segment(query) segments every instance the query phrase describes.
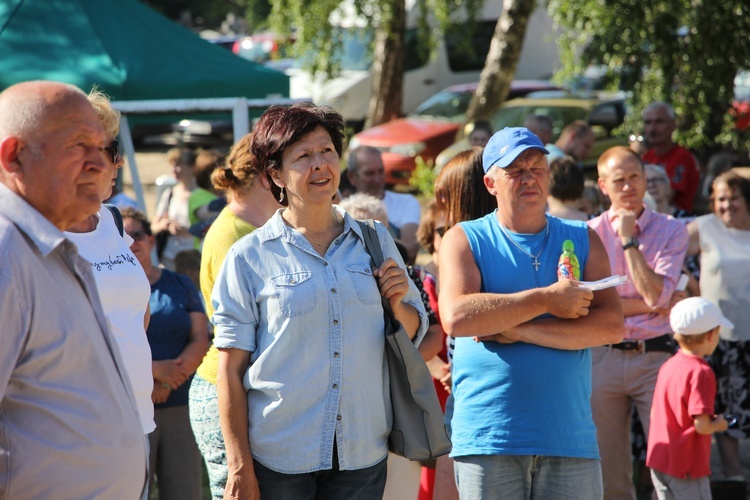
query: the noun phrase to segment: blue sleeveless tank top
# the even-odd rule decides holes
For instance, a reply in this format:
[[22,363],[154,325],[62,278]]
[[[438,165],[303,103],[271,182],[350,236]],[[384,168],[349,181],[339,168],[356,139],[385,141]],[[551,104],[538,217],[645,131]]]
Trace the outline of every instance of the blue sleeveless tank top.
[[[591,389],[591,355],[589,349],[567,351],[520,343],[506,345],[492,342],[477,343],[470,337],[457,338],[453,362],[453,393],[455,405],[451,421],[453,448],[451,456],[486,455],[539,455],[598,459],[599,455],[590,403]],[[481,292],[510,293],[549,285],[557,281],[557,264],[564,240],[571,239],[583,273],[589,254],[588,230],[585,223],[548,216],[549,234],[544,244],[545,231],[531,236],[507,232],[522,247],[533,255],[539,254],[540,270],[535,271],[531,258],[510,242],[501,229],[496,211],[478,220],[461,223],[482,278]]]

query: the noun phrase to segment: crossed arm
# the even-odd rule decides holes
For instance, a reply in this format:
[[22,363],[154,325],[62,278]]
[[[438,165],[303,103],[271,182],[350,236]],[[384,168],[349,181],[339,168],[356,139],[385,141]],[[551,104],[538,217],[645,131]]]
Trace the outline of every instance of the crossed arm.
[[[563,280],[548,286],[508,294],[480,293],[481,277],[465,234],[459,225],[445,234],[440,250],[441,289],[439,304],[443,325],[447,333],[454,336],[475,336],[486,341],[488,336],[500,342],[524,342],[552,348],[573,350],[619,342],[624,334],[623,314],[619,298],[614,288],[593,292],[580,288],[573,281]],[[599,280],[611,275],[606,251],[598,236],[589,228],[590,253],[582,278],[587,281]],[[544,313],[550,313],[554,318],[533,320]]]

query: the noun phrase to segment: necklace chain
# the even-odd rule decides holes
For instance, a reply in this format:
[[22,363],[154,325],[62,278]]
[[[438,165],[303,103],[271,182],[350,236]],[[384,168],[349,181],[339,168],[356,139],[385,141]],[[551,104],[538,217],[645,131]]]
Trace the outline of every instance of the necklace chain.
[[[309,237],[307,233],[299,233],[311,243],[320,247],[328,248],[331,244],[322,243],[313,239]],[[343,220],[335,210],[332,210],[337,230],[342,227]],[[299,229],[290,222],[287,222],[289,226],[299,231]],[[332,240],[339,236],[338,234],[332,238]]]
[[545,236],[543,240],[541,249],[536,256],[532,254],[520,246],[510,235],[507,229],[498,221],[501,230],[508,240],[519,250],[530,258],[532,259],[532,264],[538,273],[539,266],[541,265],[538,259],[543,251],[544,251],[549,233],[549,222],[546,218],[545,231]]

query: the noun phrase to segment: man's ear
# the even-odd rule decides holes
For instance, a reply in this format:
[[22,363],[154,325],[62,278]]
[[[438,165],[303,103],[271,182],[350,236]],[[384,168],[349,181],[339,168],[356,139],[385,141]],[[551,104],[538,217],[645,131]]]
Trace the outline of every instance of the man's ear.
[[16,173],[20,171],[22,166],[20,158],[20,152],[24,149],[24,145],[20,139],[16,137],[6,137],[0,144],[0,168],[5,173]]
[[597,183],[601,192],[606,196],[610,196],[609,195],[606,188],[604,180],[601,178],[597,178]]
[[494,196],[497,196],[497,191],[495,187],[495,180],[493,176],[488,173],[489,174],[485,174],[483,178],[484,184],[490,194]]

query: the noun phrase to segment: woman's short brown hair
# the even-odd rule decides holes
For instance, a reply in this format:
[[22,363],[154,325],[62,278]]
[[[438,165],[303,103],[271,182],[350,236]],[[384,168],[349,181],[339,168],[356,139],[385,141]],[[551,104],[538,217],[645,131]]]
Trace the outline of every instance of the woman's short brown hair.
[[151,224],[146,215],[146,214],[139,210],[135,209],[131,207],[125,207],[121,209],[121,215],[123,219],[132,219],[140,223],[144,232],[148,235],[152,235]]
[[217,151],[213,149],[207,149],[205,150],[201,150],[196,156],[195,160],[194,175],[198,186],[206,190],[211,191],[213,188],[211,181],[211,176],[213,172],[219,165],[221,161],[221,154]]
[[750,209],[750,181],[746,178],[731,170],[716,177],[713,182],[709,200],[709,207],[711,212],[715,212],[715,195],[716,187],[721,184],[725,184],[730,190],[739,192],[745,200],[746,205],[749,211]]
[[436,220],[437,212],[437,208],[436,199],[430,199],[422,213],[416,235],[419,242],[431,255],[435,250],[434,241],[434,235],[437,224]]
[[[254,128],[252,146],[252,152],[256,159],[259,170],[265,173],[269,179],[271,191],[275,198],[279,198],[281,190],[272,180],[270,174],[271,170],[279,171],[282,167],[282,155],[284,150],[317,128],[322,127],[328,132],[339,159],[343,151],[344,128],[344,121],[342,116],[330,106],[317,106],[309,102],[300,102],[288,107],[275,105],[270,107],[263,114]],[[286,197],[281,205],[287,206],[288,202]]]

